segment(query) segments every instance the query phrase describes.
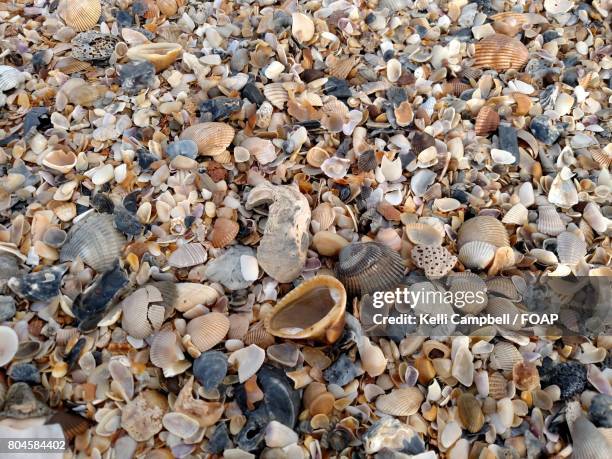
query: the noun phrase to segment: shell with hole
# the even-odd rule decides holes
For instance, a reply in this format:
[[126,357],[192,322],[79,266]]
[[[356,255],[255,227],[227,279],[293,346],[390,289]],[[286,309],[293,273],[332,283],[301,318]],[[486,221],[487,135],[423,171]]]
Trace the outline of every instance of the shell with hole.
[[343,284],[332,276],[320,275],[305,281],[280,300],[265,320],[265,325],[268,332],[275,336],[291,339],[315,339],[330,343],[336,341],[342,333],[344,326],[346,302],[346,293]]

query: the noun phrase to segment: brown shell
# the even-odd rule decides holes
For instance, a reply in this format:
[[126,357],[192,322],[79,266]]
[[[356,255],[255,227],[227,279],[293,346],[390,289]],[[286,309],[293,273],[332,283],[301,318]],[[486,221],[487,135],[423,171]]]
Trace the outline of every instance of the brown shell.
[[475,122],[475,131],[477,136],[481,136],[486,135],[497,130],[500,120],[499,114],[492,108],[488,106],[482,107],[477,116]]
[[274,344],[275,340],[274,336],[272,335],[266,330],[264,322],[261,321],[254,324],[247,332],[243,338],[243,342],[248,346],[249,345],[254,344],[258,346],[263,349],[266,349],[270,346]]
[[154,66],[157,72],[161,71],[168,67],[178,59],[182,53],[183,49],[179,44],[173,43],[146,43],[132,47],[128,50],[126,55],[129,59],[136,60],[145,60],[151,62]]
[[489,394],[494,400],[499,400],[508,396],[508,382],[504,376],[499,372],[494,372],[489,375]]
[[347,78],[351,71],[357,64],[360,60],[354,56],[342,59],[337,59],[329,66],[328,70],[330,75],[343,80]]
[[509,247],[509,240],[507,232],[503,224],[495,218],[490,216],[478,216],[465,221],[459,230],[457,242],[459,247],[471,241],[483,241],[498,247]]
[[184,130],[180,137],[181,140],[193,140],[198,146],[198,150],[201,155],[211,156],[215,157],[225,152],[226,148],[230,145],[233,140],[235,133],[234,129],[228,124],[217,122],[206,122],[193,125]]
[[157,5],[161,13],[166,16],[172,16],[177,13],[178,7],[176,0],[157,0]]
[[459,79],[454,79],[445,83],[442,87],[444,94],[451,95],[458,97],[465,91],[472,88],[469,84],[464,83]]
[[221,342],[227,334],[229,330],[230,324],[228,317],[221,313],[216,312],[212,312],[193,319],[187,325],[187,332],[191,337],[193,344],[202,352],[209,350]]
[[469,432],[474,433],[480,431],[484,424],[484,416],[480,404],[473,394],[469,393],[462,393],[457,400],[458,413],[462,423]]
[[540,385],[540,379],[538,370],[535,364],[528,362],[517,362],[513,368],[513,380],[517,388],[521,390],[530,391],[539,387]]
[[379,396],[376,401],[376,408],[383,413],[395,416],[411,416],[417,412],[424,398],[419,389],[415,387],[398,388],[387,394]]
[[88,30],[94,27],[100,18],[101,14],[101,4],[100,0],[65,0],[62,10],[63,10],[63,17],[67,25],[77,31],[80,32]]
[[357,160],[357,165],[360,170],[366,172],[372,171],[376,168],[377,164],[377,159],[374,150],[369,150],[362,152],[359,156]]
[[92,67],[90,63],[78,60],[71,56],[61,57],[63,58],[58,59],[54,66],[54,69],[58,70],[67,75],[71,75],[71,74],[85,71]]
[[520,93],[513,93],[512,96],[516,102],[516,106],[514,110],[514,114],[521,116],[527,115],[531,109],[533,104],[532,99],[528,96],[524,94]]
[[91,425],[91,421],[81,416],[65,411],[59,411],[52,415],[46,422],[46,424],[60,424],[67,440],[69,441],[88,430]]
[[483,39],[475,45],[474,66],[480,68],[491,68],[500,71],[512,69],[520,70],[526,63],[529,57],[529,52],[525,45],[516,39],[502,34],[494,34]]
[[225,218],[217,218],[214,224],[213,229],[210,235],[210,239],[214,248],[220,248],[225,247],[235,240],[240,228],[238,222]]

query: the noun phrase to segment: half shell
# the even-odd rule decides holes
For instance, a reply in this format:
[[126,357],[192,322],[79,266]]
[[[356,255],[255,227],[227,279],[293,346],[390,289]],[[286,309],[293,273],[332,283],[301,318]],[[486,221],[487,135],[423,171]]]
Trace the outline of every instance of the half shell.
[[62,16],[68,26],[79,32],[88,30],[94,27],[100,18],[101,14],[101,4],[100,0],[64,0],[63,4],[59,8],[62,12]]
[[471,241],[464,244],[459,251],[458,259],[468,268],[481,269],[485,269],[494,259],[496,251],[496,247],[488,242],[480,241]]
[[[517,362],[522,362],[523,358],[521,354],[513,344],[506,342],[500,342],[495,345],[490,358],[492,368],[510,372]],[[490,386],[492,388],[491,383]]]
[[223,154],[234,138],[235,132],[233,128],[228,124],[216,122],[206,122],[193,125],[183,131],[180,137],[181,140],[193,140],[198,146],[198,151],[201,155],[212,156],[214,157]]
[[221,313],[217,312],[212,312],[193,319],[187,325],[187,332],[191,337],[193,344],[202,352],[206,351],[212,348],[222,341],[229,331],[230,323],[228,317]]
[[346,293],[343,285],[334,276],[320,275],[302,283],[279,301],[271,313],[266,317],[265,324],[267,331],[274,336],[293,339],[317,339],[331,343],[338,339],[342,332],[344,325],[344,316],[346,304]]
[[488,134],[497,130],[500,122],[500,118],[498,113],[494,109],[489,106],[483,106],[480,110],[476,118],[475,123],[475,131],[477,136],[483,136]]
[[62,150],[54,150],[45,155],[42,161],[43,165],[60,172],[66,174],[72,170],[77,163],[77,159],[76,155],[72,152],[65,152]]
[[547,235],[556,236],[565,230],[566,226],[563,222],[554,206],[541,206],[538,210],[538,218],[537,225],[538,231]]
[[413,223],[405,226],[406,235],[411,242],[417,245],[440,246],[442,243],[444,238],[444,234],[434,226],[424,223]]
[[17,335],[13,329],[9,327],[5,326],[0,326],[0,366],[4,366],[8,364],[13,358],[17,352],[19,345],[19,340]]
[[573,233],[568,231],[565,231],[557,236],[557,252],[559,259],[562,263],[577,263],[585,257],[587,249],[587,245],[585,241]]
[[465,244],[472,241],[480,241],[487,242],[497,247],[509,247],[509,241],[507,232],[503,224],[495,218],[490,216],[477,216],[464,222],[460,228],[458,234],[458,244],[460,248]]
[[213,227],[210,237],[213,247],[218,248],[226,247],[228,245],[235,239],[239,231],[239,224],[235,221],[225,218],[217,218]]
[[387,394],[379,396],[376,401],[376,408],[383,413],[395,416],[410,416],[416,413],[424,399],[422,393],[415,387],[409,387],[407,388],[399,388]]
[[519,70],[526,64],[529,57],[529,50],[519,40],[502,34],[494,34],[483,39],[475,45],[474,66],[478,68],[492,68],[498,71],[513,69]]

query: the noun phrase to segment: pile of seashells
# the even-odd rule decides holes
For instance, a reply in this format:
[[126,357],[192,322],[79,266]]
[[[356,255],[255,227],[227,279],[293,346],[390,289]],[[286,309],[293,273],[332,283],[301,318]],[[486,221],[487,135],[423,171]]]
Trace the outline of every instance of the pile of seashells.
[[[612,39],[610,0],[497,0],[245,1],[147,0],[0,0],[0,437],[67,438],[67,450],[46,457],[105,458],[410,458],[608,458],[612,442],[612,339],[609,327],[596,336],[564,334],[552,327],[526,335],[504,327],[487,327],[465,336],[431,331],[373,333],[365,326],[374,293],[402,286],[486,291],[487,303],[466,313],[521,314],[529,280],[542,278],[611,279]],[[563,324],[589,322],[589,317],[569,316]]]

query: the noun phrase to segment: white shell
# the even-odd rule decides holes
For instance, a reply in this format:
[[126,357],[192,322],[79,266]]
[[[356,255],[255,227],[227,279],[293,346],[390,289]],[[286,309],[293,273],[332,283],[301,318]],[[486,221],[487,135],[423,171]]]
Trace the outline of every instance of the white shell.
[[528,222],[528,209],[521,203],[516,203],[506,214],[502,220],[503,223],[508,224],[523,225]]
[[554,206],[540,206],[538,210],[538,231],[548,235],[555,236],[564,231],[566,227],[559,215]]
[[398,81],[402,73],[402,67],[400,62],[397,59],[393,58],[387,62],[387,66],[386,71],[388,81],[394,82]]
[[6,365],[12,360],[16,353],[18,349],[19,341],[18,337],[15,331],[11,328],[7,326],[0,326],[0,366]]
[[292,34],[295,39],[300,43],[305,43],[310,41],[314,37],[315,29],[313,20],[307,15],[303,13],[292,13]]
[[250,346],[238,350],[231,354],[228,359],[228,364],[237,366],[239,379],[239,383],[244,383],[259,370],[265,359],[265,351],[255,344],[251,344]]
[[484,269],[492,262],[496,252],[496,247],[484,241],[471,241],[462,246],[459,252],[458,258],[466,267],[478,269]]
[[430,185],[434,183],[436,177],[436,173],[428,169],[421,169],[413,175],[410,183],[410,187],[416,197],[422,197],[426,192]]
[[597,233],[602,234],[606,233],[612,223],[611,219],[604,217],[599,206],[599,205],[593,202],[589,202],[585,207],[583,213],[583,218]]
[[389,160],[386,156],[383,156],[380,168],[383,175],[386,180],[390,182],[398,180],[402,174],[402,169],[401,160],[399,157],[393,161]]
[[530,182],[525,182],[520,185],[518,191],[518,195],[521,202],[524,206],[528,208],[535,203],[535,197],[533,187]]
[[512,164],[516,161],[514,155],[510,152],[505,150],[497,149],[491,149],[491,157],[495,163],[500,164],[507,165]]
[[566,13],[574,6],[573,2],[569,0],[544,0],[544,7],[547,12],[553,15],[561,14]]
[[10,66],[4,65],[0,65],[0,92],[4,91],[8,91],[16,87],[25,81],[25,74],[17,69]]
[[586,256],[587,247],[586,242],[573,233],[568,231],[563,231],[557,238],[557,251],[559,259],[562,263],[576,263],[581,260]]

